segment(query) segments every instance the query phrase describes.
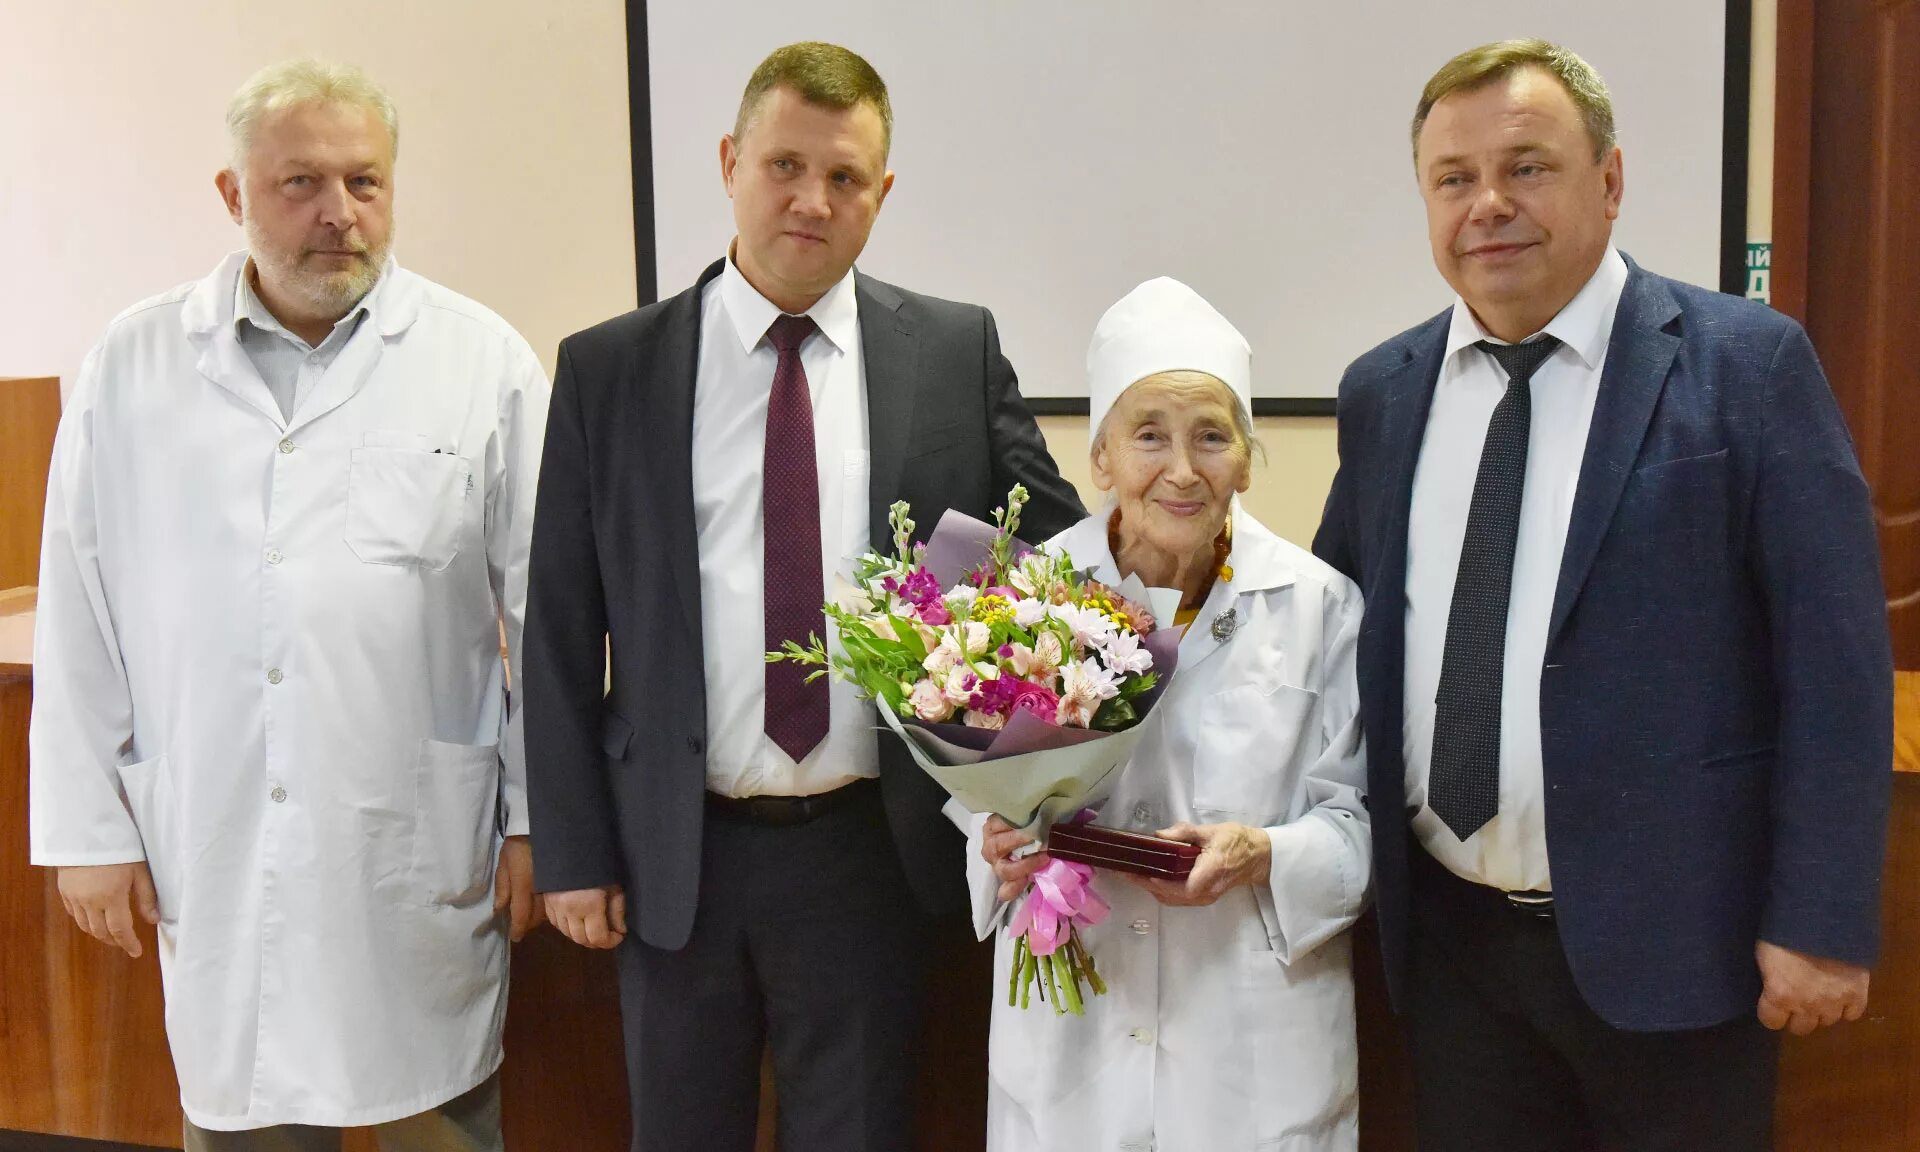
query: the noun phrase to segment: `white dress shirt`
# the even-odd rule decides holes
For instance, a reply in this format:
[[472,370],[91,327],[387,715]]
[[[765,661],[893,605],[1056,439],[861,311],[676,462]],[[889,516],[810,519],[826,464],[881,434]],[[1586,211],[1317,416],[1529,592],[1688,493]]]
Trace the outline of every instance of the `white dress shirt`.
[[[830,682],[830,723],[827,737],[798,764],[764,733],[764,656],[763,463],[766,418],[778,353],[764,337],[781,311],[749,284],[730,258],[722,274],[704,288],[694,410],[692,476],[698,540],[707,707],[707,789],[726,796],[818,794],[878,773],[874,705],[858,698],[852,685]],[[818,462],[822,587],[829,595],[850,558],[869,550],[869,462],[865,372],[852,271],[805,312],[819,326],[799,350],[812,399],[816,458]]]
[[368,311],[372,291],[335,324],[317,348],[287,328],[264,306],[251,282],[253,271],[250,262],[237,279],[235,306],[235,332],[240,345],[271,394],[283,417],[289,419],[346,345]]
[[1502,696],[1499,812],[1463,843],[1426,804],[1434,728],[1435,700],[1468,513],[1490,416],[1507,386],[1505,372],[1474,342],[1492,339],[1463,300],[1457,299],[1414,479],[1408,533],[1404,745],[1408,804],[1418,806],[1413,831],[1430,854],[1463,878],[1506,890],[1551,890],[1546,840],[1539,698],[1547,635],[1570,517],[1617,306],[1628,275],[1624,260],[1610,247],[1589,282],[1541,331],[1562,341],[1531,379],[1531,425],[1508,612]]

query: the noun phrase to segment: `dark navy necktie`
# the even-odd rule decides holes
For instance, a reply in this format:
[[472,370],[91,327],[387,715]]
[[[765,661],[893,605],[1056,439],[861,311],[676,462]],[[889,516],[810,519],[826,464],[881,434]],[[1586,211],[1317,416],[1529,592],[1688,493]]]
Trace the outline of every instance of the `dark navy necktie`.
[[[825,637],[818,475],[810,390],[800,355],[801,344],[818,329],[811,318],[784,314],[773,323],[766,337],[779,355],[766,418],[763,472],[764,650],[777,651],[788,639],[807,646],[813,636]],[[810,667],[785,661],[765,664],[764,732],[798,763],[827,735],[830,714],[827,676],[807,683]]]
[[1504,656],[1514,557],[1524,485],[1531,417],[1530,378],[1561,343],[1551,336],[1526,344],[1504,345],[1482,340],[1475,345],[1493,357],[1507,374],[1508,384],[1489,421],[1470,506],[1448,621],[1437,693],[1427,804],[1462,842],[1498,813]]

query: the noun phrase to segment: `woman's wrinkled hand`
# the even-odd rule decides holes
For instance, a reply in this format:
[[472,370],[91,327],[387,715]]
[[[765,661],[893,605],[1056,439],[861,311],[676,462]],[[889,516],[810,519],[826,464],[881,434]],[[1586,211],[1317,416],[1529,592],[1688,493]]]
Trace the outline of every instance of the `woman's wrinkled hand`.
[[1271,861],[1271,842],[1266,830],[1236,823],[1197,825],[1182,822],[1155,834],[1163,838],[1201,846],[1203,851],[1184,881],[1126,873],[1116,873],[1128,882],[1149,892],[1161,905],[1198,907],[1212,905],[1233,888],[1267,883]]
[[1000,882],[996,897],[1003,903],[1013,900],[1025,888],[1029,878],[1050,860],[1043,850],[1016,860],[1012,854],[1024,846],[1034,843],[1034,839],[1014,828],[998,816],[988,817],[982,832],[981,855]]

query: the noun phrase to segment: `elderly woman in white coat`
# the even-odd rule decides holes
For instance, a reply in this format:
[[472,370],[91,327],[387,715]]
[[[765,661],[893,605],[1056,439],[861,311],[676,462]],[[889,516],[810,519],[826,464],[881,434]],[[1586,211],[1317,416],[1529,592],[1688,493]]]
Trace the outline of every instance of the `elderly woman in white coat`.
[[[1234,499],[1250,482],[1250,352],[1243,336],[1187,286],[1162,278],[1137,288],[1102,317],[1088,353],[1093,480],[1108,496],[1106,508],[1051,541],[1105,582],[1137,575],[1150,587],[1178,591],[1180,611],[1160,626],[1184,628],[1177,673],[1097,822],[1204,846],[1187,881],[1148,880],[1102,869],[1095,885],[1113,908],[1107,921],[1082,933],[1109,991],[1088,999],[1084,1016],[1057,1016],[1050,1006],[1010,1007],[1005,998],[1013,945],[999,938],[990,1051],[989,1148],[997,1152],[1148,1149],[1172,1152],[1352,1150],[1357,1144],[1356,1042],[1348,928],[1360,912],[1369,886],[1369,831],[1353,660],[1362,600],[1347,578],[1257,523]],[[988,931],[1045,857],[1012,855],[1029,840],[996,818],[973,820],[969,862],[978,929]]]

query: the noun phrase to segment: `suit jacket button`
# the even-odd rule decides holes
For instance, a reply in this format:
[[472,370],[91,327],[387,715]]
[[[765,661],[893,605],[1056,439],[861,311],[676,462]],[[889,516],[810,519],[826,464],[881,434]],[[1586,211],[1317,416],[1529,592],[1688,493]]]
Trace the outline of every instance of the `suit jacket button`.
[[701,755],[704,751],[704,741],[701,737],[689,736],[686,741],[686,743],[689,753],[695,755]]

